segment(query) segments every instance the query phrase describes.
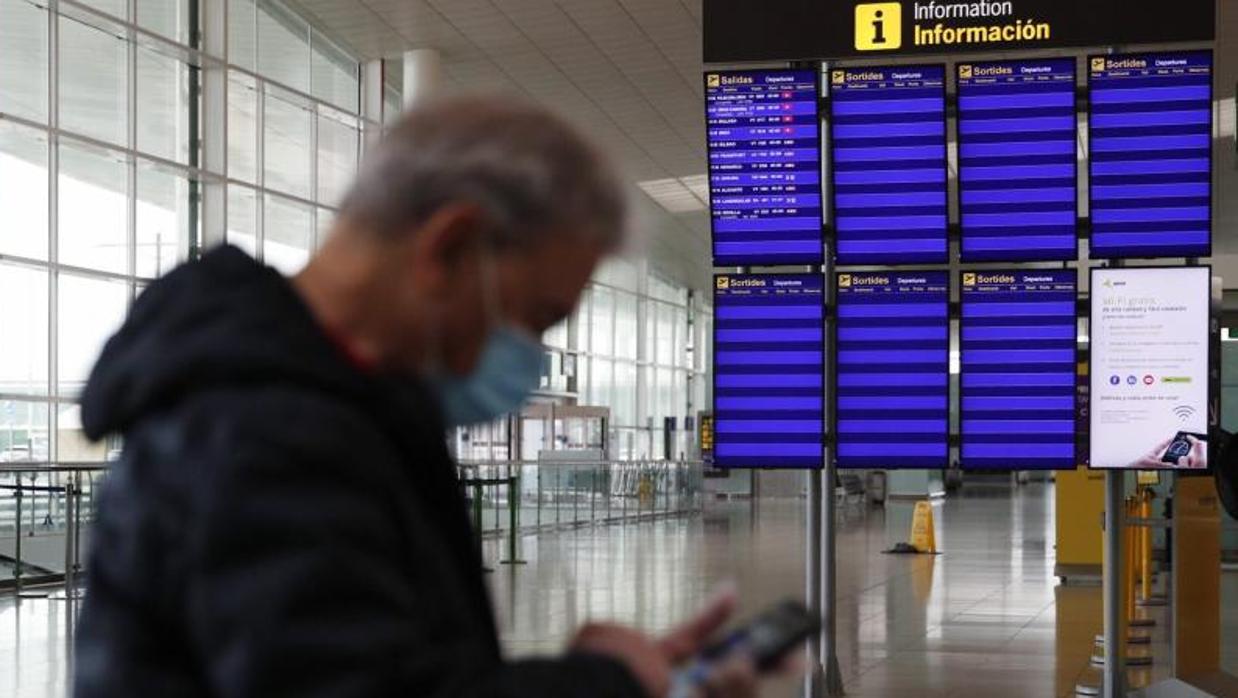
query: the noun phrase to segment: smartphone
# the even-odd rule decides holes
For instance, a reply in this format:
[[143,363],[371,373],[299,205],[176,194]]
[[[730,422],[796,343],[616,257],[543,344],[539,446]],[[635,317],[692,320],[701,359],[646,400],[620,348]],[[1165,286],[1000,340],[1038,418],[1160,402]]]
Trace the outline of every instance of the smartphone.
[[1192,437],[1197,440],[1206,444],[1207,440],[1207,436],[1203,434],[1179,431],[1175,436],[1166,449],[1161,459],[1161,461],[1178,467],[1180,459],[1189,455],[1192,449],[1192,443],[1188,437]]
[[705,681],[714,665],[738,653],[745,653],[751,658],[759,672],[765,672],[774,668],[793,650],[820,629],[820,619],[815,616],[800,602],[793,600],[784,600],[728,634],[720,641],[709,646],[676,675],[671,697],[692,695],[695,688]]

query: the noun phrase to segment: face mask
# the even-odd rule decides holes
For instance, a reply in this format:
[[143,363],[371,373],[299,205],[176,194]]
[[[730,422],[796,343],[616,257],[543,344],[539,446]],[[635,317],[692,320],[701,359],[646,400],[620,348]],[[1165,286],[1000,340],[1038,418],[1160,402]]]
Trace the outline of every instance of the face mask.
[[477,365],[468,376],[458,377],[437,370],[429,381],[438,399],[447,425],[451,427],[489,422],[520,407],[539,385],[544,354],[542,344],[527,332],[506,324],[501,320],[492,260],[484,254],[482,264],[483,302],[491,330]]
[[477,366],[472,373],[465,377],[441,376],[431,381],[449,427],[488,422],[512,411],[522,405],[539,383],[543,358],[543,349],[540,343],[521,330],[504,326],[491,332]]

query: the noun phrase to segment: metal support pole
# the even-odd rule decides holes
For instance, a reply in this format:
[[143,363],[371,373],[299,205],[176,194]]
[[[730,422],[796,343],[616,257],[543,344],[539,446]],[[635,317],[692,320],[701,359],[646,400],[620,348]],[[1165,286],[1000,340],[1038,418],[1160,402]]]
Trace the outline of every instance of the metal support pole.
[[72,480],[68,480],[64,487],[65,502],[64,507],[65,539],[65,562],[64,566],[65,592],[67,597],[71,598],[74,592],[76,581],[73,556],[75,548],[74,537],[75,528],[73,512],[74,502]]
[[808,607],[814,615],[823,619],[822,632],[809,638],[809,664],[806,680],[806,698],[822,698],[825,694],[825,672],[821,662],[823,643],[825,633],[822,597],[823,585],[821,576],[823,567],[822,562],[822,471],[813,469],[807,473],[808,479],[807,524],[806,577],[806,599]]
[[74,485],[74,537],[73,560],[75,575],[81,570],[81,531],[82,517],[81,513],[82,503],[81,499],[83,490],[81,483],[81,471],[74,471],[72,478]]
[[482,487],[480,483],[475,482],[471,483],[473,494],[473,520],[475,528],[475,533],[478,559],[482,561],[483,570],[487,569],[484,563],[484,555],[482,537],[483,515],[483,504],[481,499],[482,491]]
[[1103,698],[1120,698],[1125,696],[1125,638],[1123,632],[1122,614],[1125,606],[1122,598],[1124,589],[1122,575],[1123,518],[1125,471],[1109,469],[1106,473],[1106,491],[1104,521],[1105,527],[1104,536],[1103,603],[1104,614],[1105,660],[1103,672]]
[[519,480],[518,476],[509,476],[507,484],[508,490],[510,527],[509,534],[509,545],[508,558],[501,561],[501,564],[516,565],[526,564],[525,560],[519,558],[517,553],[518,533],[518,510]]
[[21,487],[20,474],[15,479],[17,486],[15,493],[16,500],[15,535],[15,560],[14,567],[15,593],[17,598],[21,598],[23,566],[22,561],[22,513],[23,495]]
[[824,613],[822,630],[823,640],[821,659],[825,672],[825,695],[832,697],[844,695],[840,668],[837,656],[836,619],[837,596],[836,579],[836,467],[832,458],[827,458],[824,473],[824,500],[822,504],[822,523],[823,545],[821,554],[823,583],[822,600]]

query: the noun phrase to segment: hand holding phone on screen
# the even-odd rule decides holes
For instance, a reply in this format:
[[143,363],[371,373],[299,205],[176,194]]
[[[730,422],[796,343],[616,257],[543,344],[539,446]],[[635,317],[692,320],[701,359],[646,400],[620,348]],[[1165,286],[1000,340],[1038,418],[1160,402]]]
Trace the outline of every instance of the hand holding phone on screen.
[[1181,431],[1167,444],[1161,457],[1161,461],[1174,467],[1185,468],[1207,468],[1207,462],[1206,451],[1207,435]]

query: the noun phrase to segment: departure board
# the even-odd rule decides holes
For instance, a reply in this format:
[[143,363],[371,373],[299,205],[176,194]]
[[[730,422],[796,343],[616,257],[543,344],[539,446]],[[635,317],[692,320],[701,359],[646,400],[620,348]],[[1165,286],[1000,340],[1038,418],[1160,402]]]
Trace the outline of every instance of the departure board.
[[886,272],[839,274],[837,278],[835,421],[835,462],[842,468],[945,468],[948,449],[949,292],[947,271]]
[[1093,258],[1188,257],[1211,255],[1212,83],[1212,55],[1209,51],[1098,56],[1089,58],[1090,109],[1089,113],[1091,252]]
[[824,279],[818,275],[719,275],[715,277],[714,314],[714,465],[719,467],[820,468],[824,463]]
[[1079,464],[1076,456],[1077,274],[1075,270],[973,271],[962,273],[960,337],[961,433],[961,463],[969,469],[1073,469]]
[[820,73],[812,70],[761,70],[706,73],[707,131],[710,203],[714,266],[820,264],[823,260],[820,122],[818,110]]
[[964,262],[1007,261],[1072,260],[1078,256],[1077,227],[1077,155],[1076,62],[1074,58],[1019,61],[963,63],[957,66],[958,106],[958,166],[961,231],[961,257]]
[[831,145],[836,263],[842,265],[939,263],[947,261],[947,228],[948,224],[945,75],[944,65],[835,69],[830,74]]

